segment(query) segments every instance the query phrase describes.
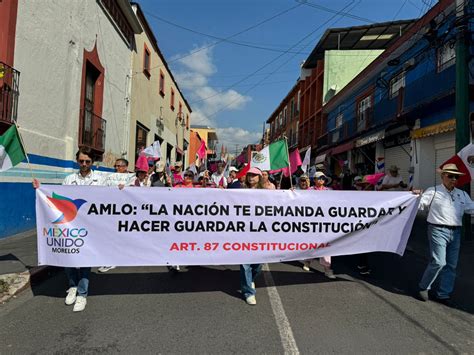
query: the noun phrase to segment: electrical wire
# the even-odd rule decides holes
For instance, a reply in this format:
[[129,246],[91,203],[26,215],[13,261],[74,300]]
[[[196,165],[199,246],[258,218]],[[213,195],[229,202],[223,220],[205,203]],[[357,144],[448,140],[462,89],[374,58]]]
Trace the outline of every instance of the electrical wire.
[[[200,48],[185,55],[179,56],[168,62],[171,63],[192,55],[206,49],[211,48],[217,45],[237,36],[241,34],[249,31],[260,26],[261,25],[274,19],[295,9],[301,6],[301,4],[296,4],[298,5],[293,6],[282,11],[253,25],[246,28],[231,35],[208,45]],[[160,65],[150,68],[150,71],[158,68],[163,67],[163,65]],[[137,72],[132,75],[136,75],[142,72]]]
[[[294,46],[297,45],[305,40],[319,30],[328,23],[338,16],[338,14],[334,14],[333,16],[319,26],[314,30],[297,42]],[[281,65],[275,70],[244,92],[245,94],[252,90],[259,85],[284,65],[291,60],[294,56],[288,60]],[[213,117],[224,110],[226,108],[238,101],[238,99],[231,101],[231,102],[220,109],[214,112],[209,115],[205,115],[208,117]],[[269,65],[284,55],[282,54],[276,58],[258,69],[256,70],[259,71]],[[353,0],[343,7],[340,11],[342,12],[352,5],[354,2]],[[293,46],[288,49],[291,50]],[[240,82],[246,79],[246,78],[240,81]],[[248,77],[252,75],[251,73]],[[217,95],[212,95],[215,96]]]
[[[151,17],[159,21],[166,23],[170,25],[192,33],[200,35],[206,37],[218,40],[219,43],[224,42],[240,46],[269,51],[276,52],[284,52],[286,51],[277,49],[240,41],[229,40],[230,37],[225,38],[206,33],[189,28],[170,21],[158,16],[146,11],[142,11]],[[307,55],[310,53],[308,52],[295,51],[291,53],[299,54],[303,54]],[[237,35],[233,35],[233,37]],[[213,44],[216,45],[217,43]]]

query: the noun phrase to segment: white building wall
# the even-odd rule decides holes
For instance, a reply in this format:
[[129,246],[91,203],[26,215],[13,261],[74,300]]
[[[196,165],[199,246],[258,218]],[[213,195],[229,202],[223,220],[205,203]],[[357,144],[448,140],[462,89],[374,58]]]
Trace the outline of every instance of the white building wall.
[[100,60],[105,69],[105,74],[102,118],[107,120],[104,161],[104,165],[111,166],[116,157],[120,156],[124,145],[126,116],[126,80],[129,73],[131,52],[121,35],[108,18],[103,8],[94,0],[57,0],[39,1],[19,0],[15,49],[15,68],[21,72],[20,91],[20,98],[18,110],[18,120],[28,151],[37,155],[74,161],[78,143],[81,86],[84,49],[91,52],[96,43]]

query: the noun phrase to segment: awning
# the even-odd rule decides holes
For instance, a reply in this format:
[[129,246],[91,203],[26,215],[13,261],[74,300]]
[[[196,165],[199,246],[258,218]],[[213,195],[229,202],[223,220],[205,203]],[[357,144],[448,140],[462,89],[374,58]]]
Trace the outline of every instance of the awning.
[[354,141],[352,141],[338,146],[332,149],[332,153],[333,155],[342,153],[352,149],[354,146]]
[[385,135],[385,130],[382,130],[378,132],[372,134],[356,140],[355,143],[355,147],[359,147],[376,142],[380,140],[384,139]]
[[411,138],[416,139],[430,136],[455,130],[456,126],[456,119],[452,119],[447,121],[421,128],[412,131]]
[[326,157],[330,154],[331,150],[328,150],[322,154],[318,155],[315,160],[315,164],[323,163],[326,159]]
[[324,162],[326,158],[326,154],[322,154],[322,155],[317,156],[315,160],[315,164],[323,163]]

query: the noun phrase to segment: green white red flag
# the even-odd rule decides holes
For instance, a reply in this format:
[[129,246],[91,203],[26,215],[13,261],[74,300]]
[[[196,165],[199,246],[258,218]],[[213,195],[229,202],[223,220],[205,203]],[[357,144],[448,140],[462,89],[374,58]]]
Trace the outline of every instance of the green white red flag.
[[5,171],[15,166],[21,162],[26,158],[26,154],[24,149],[21,143],[21,140],[17,129],[15,125],[12,125],[4,134],[0,136],[0,172]]

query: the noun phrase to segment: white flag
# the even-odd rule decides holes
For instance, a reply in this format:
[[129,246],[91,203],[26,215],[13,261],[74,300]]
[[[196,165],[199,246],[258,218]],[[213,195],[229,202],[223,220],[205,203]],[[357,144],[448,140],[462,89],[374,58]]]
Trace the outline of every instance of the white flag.
[[149,157],[157,158],[161,158],[161,148],[160,143],[159,141],[155,141],[152,145],[144,149],[142,153],[146,156]]
[[311,152],[311,147],[309,147],[306,152],[302,164],[301,169],[306,173],[308,165],[310,164]]

